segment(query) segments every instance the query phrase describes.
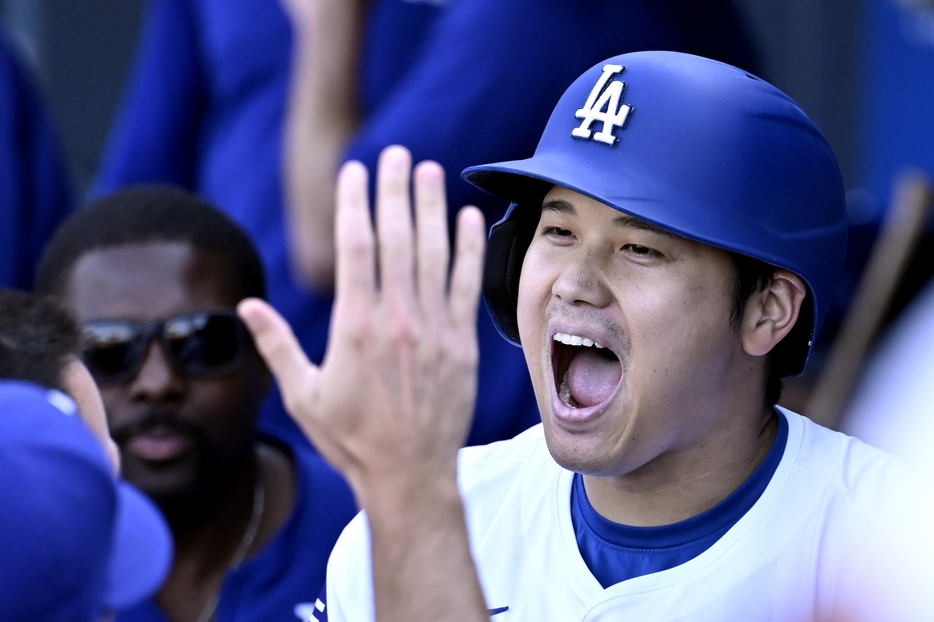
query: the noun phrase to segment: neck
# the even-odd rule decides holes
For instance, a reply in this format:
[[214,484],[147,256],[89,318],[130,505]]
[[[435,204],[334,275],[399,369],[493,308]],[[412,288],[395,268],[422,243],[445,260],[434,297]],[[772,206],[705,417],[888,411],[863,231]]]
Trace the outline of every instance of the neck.
[[255,452],[251,450],[247,457],[236,466],[230,469],[231,477],[214,488],[217,494],[203,496],[197,507],[189,506],[188,512],[167,513],[175,542],[175,565],[193,561],[203,573],[208,574],[215,570],[225,568],[238,545],[253,512],[255,500],[255,488],[259,472]]
[[777,422],[773,409],[764,409],[745,418],[731,417],[733,425],[719,427],[701,443],[684,450],[675,450],[663,453],[644,465],[626,474],[609,477],[584,476],[585,489],[591,505],[603,517],[614,522],[634,526],[655,526],[675,523],[695,516],[717,505],[739,487],[764,460],[776,436]]
[[247,558],[267,544],[283,526],[292,512],[296,493],[296,478],[293,465],[289,457],[281,451],[263,443],[258,443],[251,452],[249,466],[232,483],[227,492],[205,519],[183,529],[172,527],[177,544],[171,572],[154,600],[170,620],[198,620],[211,606],[211,602],[219,593],[225,577],[248,531],[254,508],[257,477],[261,478],[263,490],[263,511],[250,545],[245,552]]

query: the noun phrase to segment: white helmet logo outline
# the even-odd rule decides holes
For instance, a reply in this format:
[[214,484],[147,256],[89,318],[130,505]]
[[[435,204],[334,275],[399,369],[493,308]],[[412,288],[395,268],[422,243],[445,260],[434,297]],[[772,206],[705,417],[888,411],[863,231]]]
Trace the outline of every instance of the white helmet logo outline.
[[[621,101],[625,93],[626,83],[613,78],[625,72],[625,66],[614,64],[608,64],[603,67],[603,72],[588,97],[583,107],[576,111],[575,117],[582,120],[581,125],[571,130],[572,137],[584,140],[593,140],[615,147],[619,140],[615,133],[616,129],[624,129],[634,109]],[[593,133],[590,128],[595,121],[604,123],[602,129]]]

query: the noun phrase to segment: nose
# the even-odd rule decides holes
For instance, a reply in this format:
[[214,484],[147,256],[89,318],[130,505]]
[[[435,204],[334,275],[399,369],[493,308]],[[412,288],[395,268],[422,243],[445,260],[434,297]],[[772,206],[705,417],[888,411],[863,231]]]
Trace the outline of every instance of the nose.
[[601,308],[610,304],[612,297],[610,290],[606,285],[599,258],[594,250],[582,249],[572,255],[562,268],[557,278],[553,283],[552,292],[555,297],[568,304],[586,304]]
[[186,383],[185,379],[171,364],[167,358],[163,349],[156,340],[152,340],[148,345],[143,363],[138,373],[130,381],[130,387],[131,395],[134,401],[169,402],[180,399],[184,394]]

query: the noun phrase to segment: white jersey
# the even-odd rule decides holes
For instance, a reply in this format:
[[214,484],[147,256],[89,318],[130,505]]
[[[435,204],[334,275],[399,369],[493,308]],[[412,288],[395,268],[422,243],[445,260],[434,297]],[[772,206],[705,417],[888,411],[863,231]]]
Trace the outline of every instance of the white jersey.
[[[852,438],[820,427],[802,417],[784,410],[789,426],[786,448],[777,470],[759,500],[720,540],[698,556],[678,566],[602,588],[581,558],[571,520],[570,497],[573,474],[552,461],[539,425],[511,440],[461,451],[458,477],[465,503],[471,546],[493,622],[534,621],[704,620],[725,622],[832,620],[846,622],[934,620],[934,609],[927,592],[934,592],[934,574],[918,575],[901,555],[922,552],[920,537],[928,535],[912,522],[928,509],[916,504],[914,475],[904,464]],[[364,515],[359,515],[346,528],[330,556],[327,580],[328,620],[334,622],[374,620],[368,533]]]

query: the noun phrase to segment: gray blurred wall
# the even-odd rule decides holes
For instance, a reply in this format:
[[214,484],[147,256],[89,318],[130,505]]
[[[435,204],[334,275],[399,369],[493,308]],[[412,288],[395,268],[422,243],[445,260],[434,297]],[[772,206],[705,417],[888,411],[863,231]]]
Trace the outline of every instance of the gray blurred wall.
[[32,64],[55,119],[76,189],[83,194],[96,168],[122,86],[122,82],[132,59],[145,0],[0,0],[0,12],[7,29],[23,56]]

